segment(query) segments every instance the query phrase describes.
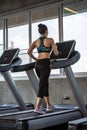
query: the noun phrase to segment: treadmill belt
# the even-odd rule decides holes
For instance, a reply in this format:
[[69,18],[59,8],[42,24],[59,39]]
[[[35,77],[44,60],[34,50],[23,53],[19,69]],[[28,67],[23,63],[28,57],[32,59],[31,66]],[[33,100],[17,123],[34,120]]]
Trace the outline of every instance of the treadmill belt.
[[[0,118],[3,119],[14,119],[27,118],[31,119],[32,118],[36,118],[41,116],[39,115],[44,116],[49,116],[50,114],[53,115],[57,113],[61,114],[59,113],[63,113],[67,112],[66,113],[74,110],[64,109],[54,109],[54,110],[46,112],[45,114],[41,114],[37,113],[32,110],[29,110],[29,112],[20,113],[16,114],[12,114],[7,116],[1,116]],[[44,110],[45,112],[45,109]]]
[[27,117],[25,118],[30,117],[34,117],[35,115],[35,117],[42,114],[36,113],[32,111],[33,112],[19,114],[15,115],[5,116],[7,117],[1,117],[1,119],[5,119],[3,118],[7,119],[11,119],[9,118],[14,119],[24,118]]

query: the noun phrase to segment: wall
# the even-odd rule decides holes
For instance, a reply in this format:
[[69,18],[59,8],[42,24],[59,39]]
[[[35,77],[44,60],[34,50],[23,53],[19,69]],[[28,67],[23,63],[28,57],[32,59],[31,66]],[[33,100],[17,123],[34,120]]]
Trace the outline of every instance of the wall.
[[[61,103],[63,98],[67,96],[71,97],[70,98],[70,101],[65,102],[68,103],[76,103],[70,87],[70,85],[67,80],[66,78],[61,78],[63,79],[59,78],[59,79],[57,78],[53,79],[55,78],[51,79],[50,80],[50,84],[49,82],[50,88],[49,87],[50,91],[50,98],[53,104],[56,104]],[[34,104],[36,103],[36,95],[34,91],[30,82],[26,79],[27,80],[17,80],[16,83],[21,94],[25,102],[30,102]],[[7,103],[11,102],[9,103],[15,102],[15,100],[5,81],[0,81],[0,103]],[[86,104],[87,100],[87,78],[83,78],[85,77],[81,78],[77,78],[77,81],[79,85],[82,95]]]

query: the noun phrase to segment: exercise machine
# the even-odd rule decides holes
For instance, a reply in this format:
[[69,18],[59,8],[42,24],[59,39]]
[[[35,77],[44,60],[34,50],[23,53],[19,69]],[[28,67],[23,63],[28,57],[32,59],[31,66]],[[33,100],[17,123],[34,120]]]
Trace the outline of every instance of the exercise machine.
[[83,117],[85,118],[82,118],[75,120],[69,122],[68,125],[68,130],[87,130],[87,117]]
[[29,109],[29,107],[32,108],[34,108],[34,105],[30,103],[25,104],[23,99],[16,85],[16,84],[12,78],[10,71],[13,66],[18,65],[22,63],[22,61],[18,56],[20,50],[18,49],[20,48],[14,48],[16,49],[12,49],[6,50],[4,51],[0,58],[0,72],[2,76],[3,76],[6,82],[14,96],[16,100],[17,104],[15,103],[11,103],[1,104],[0,107],[0,114],[3,113],[7,113],[17,111]]
[[[71,105],[55,105],[55,109],[51,112],[46,112],[46,110],[44,107],[43,110],[45,113],[46,114],[42,114],[34,113],[34,109],[26,111],[20,112],[16,112],[12,114],[9,115],[3,114],[0,116],[0,128],[4,130],[32,130],[47,129],[45,128],[49,129],[50,127],[57,126],[57,129],[61,127],[63,130],[67,130],[68,126],[67,128],[64,128],[64,124],[68,124],[69,120],[70,121],[84,117],[86,117],[87,116],[87,112],[86,107],[83,100],[78,84],[75,78],[71,68],[71,65],[75,64],[80,58],[80,55],[78,51],[73,50],[70,55],[68,59],[67,60],[63,60],[57,61],[59,60],[53,60],[51,61],[51,65],[52,69],[55,69],[64,68],[65,73],[71,86],[72,91],[75,97],[77,104],[77,106]],[[38,80],[34,72],[34,68],[35,62],[24,65],[19,65],[12,68],[13,71],[15,72],[26,71],[33,86],[35,91],[37,92],[38,84]],[[67,45],[70,42],[75,42],[73,41],[67,41]]]

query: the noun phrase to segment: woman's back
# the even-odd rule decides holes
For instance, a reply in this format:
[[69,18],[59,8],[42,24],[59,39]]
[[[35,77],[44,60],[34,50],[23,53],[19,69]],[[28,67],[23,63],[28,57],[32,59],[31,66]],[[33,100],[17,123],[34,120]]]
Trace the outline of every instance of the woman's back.
[[52,41],[53,43],[52,38],[43,37],[39,37],[41,38],[37,39],[35,43],[37,43],[35,45],[37,49],[39,55],[38,56],[39,59],[44,58],[50,58],[50,54],[52,47]]

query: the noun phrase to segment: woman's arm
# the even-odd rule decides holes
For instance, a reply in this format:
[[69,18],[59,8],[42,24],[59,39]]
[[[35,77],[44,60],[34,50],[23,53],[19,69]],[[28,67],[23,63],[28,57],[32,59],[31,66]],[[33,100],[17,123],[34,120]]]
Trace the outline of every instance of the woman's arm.
[[35,60],[37,60],[37,59],[33,54],[33,50],[36,48],[35,43],[34,41],[30,46],[27,52],[28,55]]
[[56,44],[55,44],[53,39],[51,37],[51,43],[52,49],[55,55],[58,55],[59,54]]

